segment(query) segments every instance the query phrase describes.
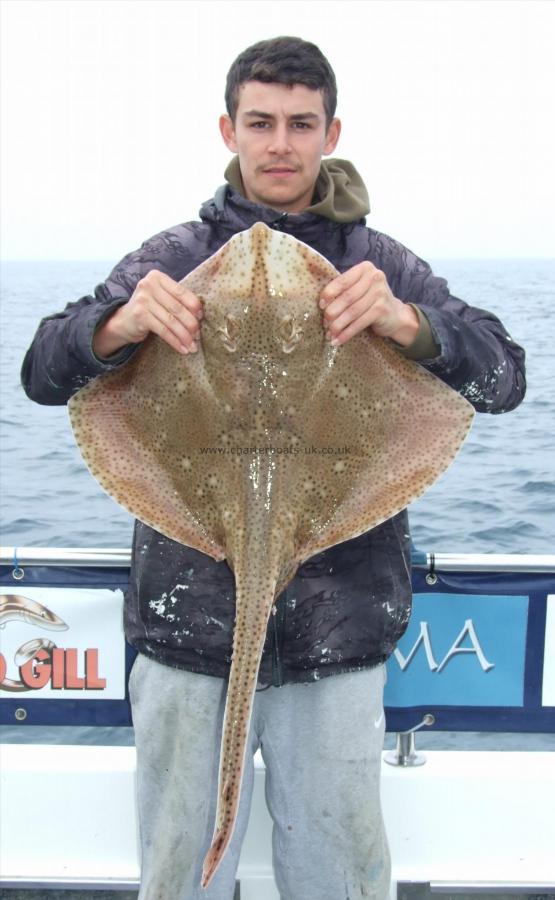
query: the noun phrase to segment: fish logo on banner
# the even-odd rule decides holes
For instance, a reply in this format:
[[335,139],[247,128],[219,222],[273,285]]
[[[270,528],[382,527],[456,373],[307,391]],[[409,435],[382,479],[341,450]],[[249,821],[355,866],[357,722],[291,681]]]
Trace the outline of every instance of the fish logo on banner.
[[[113,603],[114,596],[122,592],[36,588],[29,588],[24,595],[5,593],[0,595],[0,690],[9,694],[31,692],[45,696],[59,696],[62,691],[65,698],[73,698],[97,692],[104,698],[122,698],[125,693],[124,654],[121,626],[112,633],[111,642],[119,640],[121,652],[112,653],[105,645],[103,656],[113,677],[108,691],[106,673],[100,673],[100,644],[102,639],[92,633],[106,623],[104,603],[97,604],[97,600],[106,600],[109,595],[112,616],[121,612],[121,603]],[[65,619],[72,619],[72,646],[58,646],[52,635],[21,639],[30,626],[37,630],[64,632],[71,630]],[[82,601],[95,600],[94,616],[85,613],[86,607]],[[17,668],[18,677],[12,677],[9,671],[12,658]]]

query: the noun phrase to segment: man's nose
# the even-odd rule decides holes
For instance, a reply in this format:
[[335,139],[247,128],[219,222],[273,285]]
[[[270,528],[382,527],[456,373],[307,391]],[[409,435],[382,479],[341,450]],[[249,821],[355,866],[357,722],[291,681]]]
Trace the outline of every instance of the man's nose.
[[277,125],[273,131],[268,149],[271,152],[278,154],[288,153],[291,150],[287,125]]

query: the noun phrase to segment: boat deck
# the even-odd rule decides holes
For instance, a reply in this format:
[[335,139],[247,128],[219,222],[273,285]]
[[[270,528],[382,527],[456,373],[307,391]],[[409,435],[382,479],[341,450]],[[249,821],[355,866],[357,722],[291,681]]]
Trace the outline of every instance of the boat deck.
[[[430,732],[472,732],[555,733],[555,557],[439,556],[419,554],[413,561],[414,610],[409,627],[389,661],[385,700],[389,732],[405,732],[404,743],[424,718],[432,722]],[[432,750],[421,767],[383,765],[382,799],[393,864],[391,900],[505,896],[555,900],[555,756],[547,750]],[[0,548],[0,599],[5,596],[5,627],[2,631],[2,661],[8,681],[0,703],[0,720],[11,727],[42,726],[123,726],[131,724],[126,679],[134,657],[122,634],[121,613],[129,566],[128,551]],[[135,749],[131,746],[20,743],[1,745],[0,824],[2,842],[0,885],[4,894],[27,889],[50,891],[61,898],[65,891],[136,891],[139,875],[138,837],[135,801]],[[241,900],[279,900],[271,867],[271,822],[264,800],[265,765],[257,755],[253,806],[238,873]],[[33,659],[16,669],[14,663],[27,645],[42,641],[40,618],[24,615],[13,617],[9,603],[14,594],[32,610],[39,604],[66,623],[56,656],[64,665],[65,681],[48,661]]]
[[[555,894],[555,857],[553,853],[555,794],[554,757],[550,752],[428,751],[426,765],[410,768],[383,766],[382,799],[393,861],[392,900],[406,891],[420,886],[420,896],[467,892],[474,894]],[[2,886],[8,888],[135,890],[139,875],[138,843],[135,801],[135,752],[133,747],[14,745],[1,746],[2,772]],[[271,821],[264,802],[264,764],[257,755],[253,806],[238,873],[241,900],[279,900],[271,869]]]

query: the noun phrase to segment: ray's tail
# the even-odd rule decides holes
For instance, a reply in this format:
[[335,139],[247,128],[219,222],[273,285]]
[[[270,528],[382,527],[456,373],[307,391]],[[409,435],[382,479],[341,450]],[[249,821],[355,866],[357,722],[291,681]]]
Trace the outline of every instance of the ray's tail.
[[224,718],[220,759],[218,798],[215,827],[212,843],[204,861],[201,884],[203,888],[207,887],[222,859],[231,839],[237,817],[250,723],[262,651],[265,639],[268,619],[274,603],[276,578],[268,580],[267,571],[263,581],[250,572],[243,580],[236,570],[237,615],[234,634],[233,652]]

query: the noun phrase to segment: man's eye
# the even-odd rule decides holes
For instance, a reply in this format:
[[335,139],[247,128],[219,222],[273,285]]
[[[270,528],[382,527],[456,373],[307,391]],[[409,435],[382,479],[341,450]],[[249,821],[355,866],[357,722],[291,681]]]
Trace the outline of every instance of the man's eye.
[[297,130],[302,130],[311,128],[309,124],[305,122],[298,122],[294,124]]
[[267,127],[268,123],[264,121],[261,121],[257,122],[253,122],[251,125],[252,128],[262,128]]

